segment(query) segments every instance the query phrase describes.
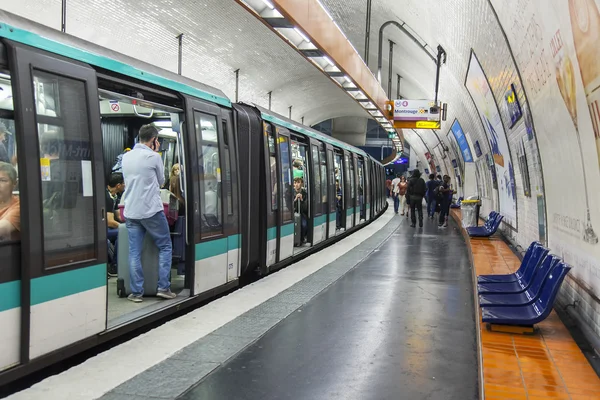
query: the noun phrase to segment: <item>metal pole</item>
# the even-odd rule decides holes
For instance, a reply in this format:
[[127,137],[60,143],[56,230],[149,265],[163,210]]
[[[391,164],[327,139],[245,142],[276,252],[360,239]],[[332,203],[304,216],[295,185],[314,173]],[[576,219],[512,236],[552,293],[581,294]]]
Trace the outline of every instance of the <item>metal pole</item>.
[[271,106],[272,92],[270,92],[272,91],[268,92],[268,109],[271,110]]
[[237,69],[233,72],[235,72],[235,102],[237,103],[239,99],[239,69]]
[[182,47],[183,33],[182,33],[177,36],[178,42],[178,74],[181,75],[182,73]]
[[411,33],[404,28],[405,23],[401,24],[393,20],[385,22],[380,28],[379,33],[378,59],[378,69],[377,80],[381,83],[382,56],[383,44],[383,31],[387,26],[392,24],[398,28],[403,32],[425,52],[430,59],[434,62],[436,62],[436,58],[431,55],[426,49],[426,45],[421,44]]
[[393,64],[393,52],[394,42],[390,40],[389,41],[389,60],[388,81],[388,98],[391,98],[392,90],[392,84]]
[[437,49],[438,51],[436,63],[436,72],[435,93],[435,104],[437,107],[438,99],[439,79],[440,73],[440,69],[442,61],[442,54],[444,57],[444,64],[445,62],[445,54],[446,54],[443,48],[439,45],[438,45]]
[[301,124],[305,125],[304,124],[304,118],[306,117],[302,116],[301,119]]
[[61,30],[64,34],[66,31],[66,4],[67,0],[62,0],[61,13]]
[[292,106],[289,106],[289,119],[292,119]]
[[401,80],[402,78],[398,73],[397,78],[397,99],[401,99],[402,97],[400,93]]
[[365,39],[365,51],[364,60],[366,65],[368,66],[369,59],[370,39],[370,34],[371,16],[372,0],[367,0],[366,26]]

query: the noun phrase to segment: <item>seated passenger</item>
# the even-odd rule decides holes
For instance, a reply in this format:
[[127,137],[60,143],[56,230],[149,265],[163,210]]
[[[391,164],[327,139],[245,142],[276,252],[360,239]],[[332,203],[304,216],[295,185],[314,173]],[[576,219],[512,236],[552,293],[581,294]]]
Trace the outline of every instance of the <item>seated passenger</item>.
[[340,184],[339,179],[336,179],[336,228],[339,229],[342,227],[341,221],[342,201],[342,192]]
[[17,172],[11,164],[4,162],[0,162],[0,241],[15,240],[20,240],[20,202],[19,197],[12,194],[17,184]]
[[118,230],[120,222],[120,214],[118,208],[118,195],[124,192],[125,187],[123,175],[120,173],[112,173],[109,178],[106,190],[106,195],[105,199],[106,203],[107,238],[114,247],[114,257],[109,261],[108,276],[117,276],[117,256]]
[[205,215],[212,215],[218,218],[218,201],[217,184],[217,180],[215,176],[211,174],[207,174],[205,177],[205,207],[204,211]]
[[114,166],[112,168],[112,172],[115,173],[122,173],[122,156],[131,150],[130,148],[125,148],[123,152],[117,156]]
[[307,233],[308,211],[308,197],[306,192],[303,187],[304,183],[303,178],[297,177],[294,180],[294,187],[295,191],[294,198],[294,212],[301,214],[301,241],[303,244],[307,242]]

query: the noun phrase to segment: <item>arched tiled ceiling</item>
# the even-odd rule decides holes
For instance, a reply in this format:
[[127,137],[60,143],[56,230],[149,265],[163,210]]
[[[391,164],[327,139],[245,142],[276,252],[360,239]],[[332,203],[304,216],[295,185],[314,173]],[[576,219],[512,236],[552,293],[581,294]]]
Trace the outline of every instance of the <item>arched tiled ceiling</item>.
[[[172,71],[177,71],[177,35],[184,32],[183,47],[183,75],[220,89],[234,101],[235,97],[234,70],[240,68],[240,83],[239,100],[268,107],[268,92],[272,91],[272,110],[287,117],[289,105],[293,106],[291,117],[299,122],[304,115],[307,126],[332,117],[347,116],[369,117],[367,113],[340,88],[254,17],[233,0],[201,0],[197,1],[145,0],[136,1],[116,0],[108,2],[100,0],[68,0],[67,5],[67,33]],[[3,4],[5,10],[60,30],[61,14],[61,2],[53,0],[20,0]]]

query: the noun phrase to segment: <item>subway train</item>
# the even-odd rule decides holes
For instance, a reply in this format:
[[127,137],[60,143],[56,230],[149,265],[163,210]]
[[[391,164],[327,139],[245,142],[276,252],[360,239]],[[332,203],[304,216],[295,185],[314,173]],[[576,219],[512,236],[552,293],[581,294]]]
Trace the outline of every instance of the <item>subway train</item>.
[[[191,307],[300,260],[368,224],[386,210],[384,167],[363,151],[256,105],[231,102],[221,91],[0,10],[0,136],[9,158],[0,162],[0,278],[0,386],[168,316],[187,307]],[[135,145],[140,127],[152,123],[159,128],[160,153],[169,187],[160,191],[170,224],[173,249],[171,288],[178,296],[168,301],[147,295],[139,305],[125,299],[128,276],[110,276],[107,271],[112,245],[119,255],[127,252],[129,243],[120,236],[114,244],[107,240],[107,182],[120,156]],[[151,243],[144,243],[145,266],[153,264]],[[305,194],[305,211],[297,210],[297,190]]]

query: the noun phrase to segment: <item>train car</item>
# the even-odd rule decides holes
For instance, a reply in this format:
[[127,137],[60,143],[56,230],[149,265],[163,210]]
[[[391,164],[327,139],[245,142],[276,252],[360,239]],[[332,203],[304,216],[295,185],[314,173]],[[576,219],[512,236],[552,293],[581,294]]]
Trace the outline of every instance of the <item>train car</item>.
[[[233,104],[221,91],[0,10],[0,128],[9,159],[0,161],[0,382],[0,386],[49,365],[242,285],[246,281],[272,272],[330,245],[378,217],[386,209],[383,166],[362,151],[253,104]],[[122,225],[114,243],[107,237],[107,195],[115,195],[106,188],[111,173],[119,170],[118,158],[136,143],[139,128],[149,122],[160,128],[160,152],[169,186],[160,191],[170,223],[173,246],[171,288],[178,296],[170,301],[148,296],[140,304],[127,301],[127,267],[119,269],[117,276],[108,275],[108,263],[127,258],[128,241]],[[155,263],[152,240],[144,241],[143,267]]]

